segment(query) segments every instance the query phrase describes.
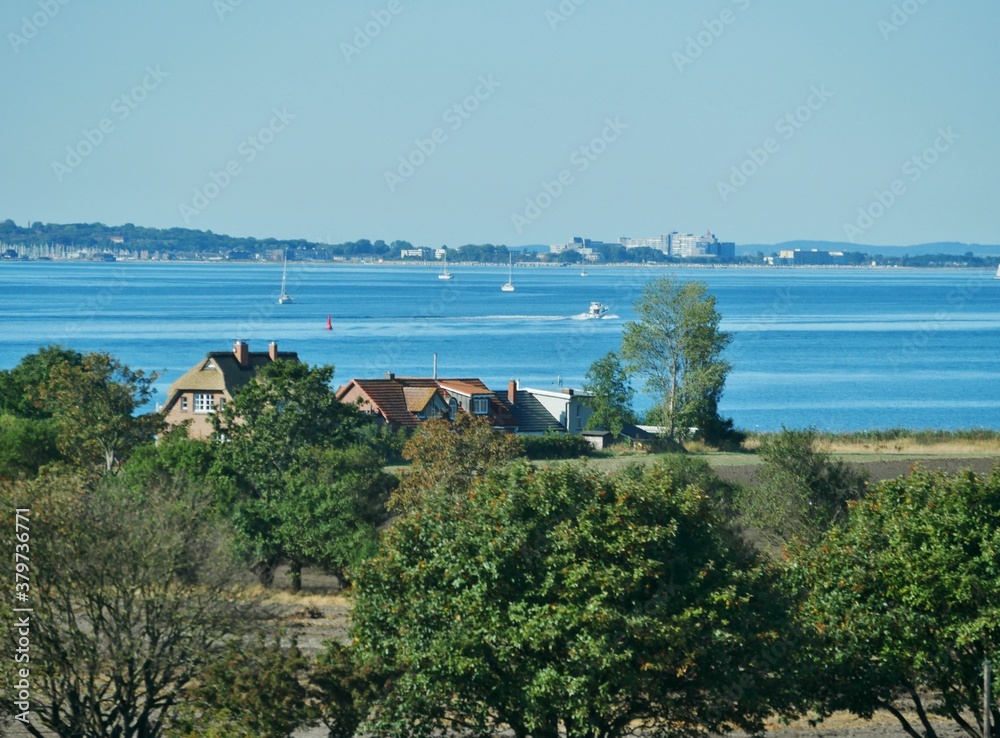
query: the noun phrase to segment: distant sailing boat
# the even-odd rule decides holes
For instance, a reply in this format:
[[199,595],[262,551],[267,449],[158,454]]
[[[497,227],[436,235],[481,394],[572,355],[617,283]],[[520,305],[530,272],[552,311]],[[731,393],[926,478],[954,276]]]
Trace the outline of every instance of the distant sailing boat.
[[995,275],[995,279],[1000,279],[1000,265],[998,265],[997,271]]
[[326,330],[331,331],[332,331],[332,320],[330,315],[329,314],[327,319],[326,326]]
[[512,283],[512,254],[509,254],[509,265],[508,282],[501,286],[501,290],[507,292],[513,292],[515,289]]
[[584,267],[583,269],[582,267],[580,276],[583,277],[589,276],[585,269]]
[[444,280],[449,280],[453,279],[453,275],[448,272],[447,263],[447,250],[445,249],[444,255],[444,259],[443,272],[437,276],[438,278]]
[[287,263],[287,250],[284,254],[283,272],[282,276],[281,291],[278,300],[278,304],[284,304],[291,303],[294,301],[292,297],[287,294],[286,287]]

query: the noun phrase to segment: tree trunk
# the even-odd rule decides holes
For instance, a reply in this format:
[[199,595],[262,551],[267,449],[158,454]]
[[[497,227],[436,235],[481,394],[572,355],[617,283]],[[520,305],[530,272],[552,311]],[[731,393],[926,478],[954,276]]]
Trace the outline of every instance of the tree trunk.
[[301,590],[301,584],[302,580],[301,569],[301,563],[297,560],[291,560],[289,570],[287,575],[291,585],[292,592],[298,594]]
[[253,570],[257,575],[259,583],[266,588],[270,587],[273,583],[275,570],[277,566],[276,562],[268,561],[262,561],[253,566]]

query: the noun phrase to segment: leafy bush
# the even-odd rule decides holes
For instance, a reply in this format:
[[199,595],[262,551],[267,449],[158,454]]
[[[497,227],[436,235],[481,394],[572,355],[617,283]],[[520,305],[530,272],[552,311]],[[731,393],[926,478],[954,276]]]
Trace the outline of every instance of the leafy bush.
[[282,646],[279,636],[270,644],[261,635],[255,644],[232,640],[221,658],[207,666],[173,722],[169,735],[173,738],[288,738],[297,728],[316,723],[317,709],[308,699],[308,689],[305,679],[308,673],[309,662],[294,642],[289,646]]
[[798,537],[813,539],[823,534],[829,526],[845,512],[848,502],[863,497],[867,477],[841,461],[833,459],[830,454],[816,448],[817,434],[814,430],[791,430],[783,428],[782,433],[762,438],[758,452],[762,462],[757,471],[758,484],[742,490],[737,499],[737,507],[747,522],[767,534],[782,540]]
[[56,432],[52,421],[22,418],[11,415],[0,415],[0,478],[13,479],[34,477],[42,466],[58,459],[60,455],[56,447]]
[[565,433],[548,432],[539,436],[521,436],[527,458],[532,460],[549,459],[568,459],[591,455],[595,448],[582,436]]

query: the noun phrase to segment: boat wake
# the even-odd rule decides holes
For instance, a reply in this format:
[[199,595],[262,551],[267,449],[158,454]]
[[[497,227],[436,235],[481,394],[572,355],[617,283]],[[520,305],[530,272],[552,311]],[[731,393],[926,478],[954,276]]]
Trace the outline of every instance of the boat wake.
[[572,319],[565,316],[541,315],[515,315],[493,314],[491,315],[438,316],[412,316],[410,317],[441,321],[547,321],[562,321]]
[[617,314],[608,313],[601,316],[595,316],[587,312],[571,316],[571,320],[606,320],[619,318]]

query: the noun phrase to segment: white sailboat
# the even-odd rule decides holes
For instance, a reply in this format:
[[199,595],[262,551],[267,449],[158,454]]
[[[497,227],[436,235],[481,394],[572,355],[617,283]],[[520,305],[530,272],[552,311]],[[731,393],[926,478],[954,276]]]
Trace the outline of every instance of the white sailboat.
[[287,251],[284,252],[281,288],[280,294],[278,300],[278,304],[286,304],[291,303],[294,301],[292,297],[287,294],[286,287],[287,265]]
[[453,279],[453,275],[448,272],[447,263],[447,252],[445,249],[444,258],[444,262],[443,269],[442,273],[438,275],[438,278],[444,280],[449,280]]
[[1000,279],[1000,265],[998,265],[997,271],[995,275],[995,279]]
[[584,267],[583,269],[582,267],[580,276],[583,277],[589,276],[588,275],[588,274]]
[[512,254],[509,254],[509,261],[508,280],[503,286],[502,284],[501,290],[507,292],[513,292],[515,289],[512,283]]

